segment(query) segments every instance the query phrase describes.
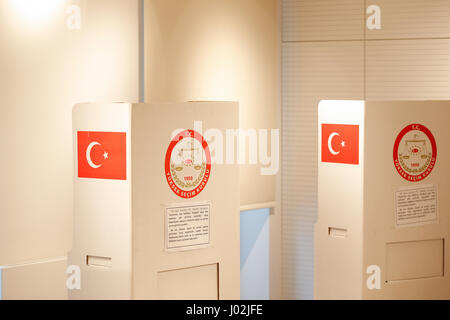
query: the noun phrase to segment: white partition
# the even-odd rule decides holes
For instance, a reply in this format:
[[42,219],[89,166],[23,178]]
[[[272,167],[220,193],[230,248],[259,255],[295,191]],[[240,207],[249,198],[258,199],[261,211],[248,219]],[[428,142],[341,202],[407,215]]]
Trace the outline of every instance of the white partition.
[[450,129],[447,122],[450,112],[450,102],[442,101],[377,102],[373,101],[321,101],[319,108],[319,137],[318,220],[315,230],[315,297],[321,299],[450,299],[450,284],[447,242],[450,236],[450,200],[446,195],[450,192],[450,170],[447,165],[450,157],[447,142],[450,138]]
[[70,254],[70,263],[81,267],[81,290],[71,290],[70,299],[239,299],[239,169],[236,163],[221,163],[219,155],[222,149],[224,157],[236,154],[236,145],[224,148],[229,143],[226,131],[238,128],[238,103],[216,102],[201,103],[157,104],[83,104],[75,106],[73,114],[73,130],[75,174],[74,180],[75,224],[74,250]]

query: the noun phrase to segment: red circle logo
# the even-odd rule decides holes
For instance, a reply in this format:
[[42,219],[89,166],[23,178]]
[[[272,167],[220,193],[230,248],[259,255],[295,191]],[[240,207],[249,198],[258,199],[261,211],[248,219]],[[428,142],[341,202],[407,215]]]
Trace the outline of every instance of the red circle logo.
[[165,172],[167,181],[172,191],[178,196],[185,199],[190,199],[195,197],[201,193],[205,188],[208,182],[211,172],[211,157],[209,147],[203,136],[194,130],[187,130],[178,134],[171,142],[166,153],[165,166]]
[[428,177],[436,165],[437,153],[437,147],[435,139],[433,135],[429,129],[423,125],[419,124],[412,124],[403,129],[398,136],[395,142],[393,155],[394,159],[394,164],[397,171],[405,180],[412,182],[417,182],[423,180]]

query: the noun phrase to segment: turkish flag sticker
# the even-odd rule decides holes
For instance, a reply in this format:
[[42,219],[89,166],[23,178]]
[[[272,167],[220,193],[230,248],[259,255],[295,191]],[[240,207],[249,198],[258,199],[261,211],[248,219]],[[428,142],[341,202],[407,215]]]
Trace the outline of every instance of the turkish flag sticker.
[[322,162],[331,163],[335,163],[355,165],[359,165],[359,125],[324,124],[322,124]]
[[78,132],[78,177],[81,178],[107,179],[114,180],[127,180],[127,170],[126,137],[126,133],[118,132]]

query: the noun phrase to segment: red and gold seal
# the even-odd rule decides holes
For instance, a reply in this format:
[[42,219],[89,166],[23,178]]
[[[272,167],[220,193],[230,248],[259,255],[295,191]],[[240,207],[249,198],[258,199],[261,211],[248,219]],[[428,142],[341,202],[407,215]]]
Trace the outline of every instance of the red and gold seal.
[[437,147],[435,139],[431,131],[426,126],[419,124],[411,124],[403,129],[398,136],[395,142],[393,155],[395,168],[400,175],[406,180],[413,182],[421,181],[428,177],[436,165],[437,153]]
[[193,130],[187,130],[178,134],[171,142],[166,153],[165,166],[165,173],[167,181],[171,190],[178,196],[185,199],[190,199],[196,197],[205,189],[211,174],[211,156],[208,144],[202,135]]

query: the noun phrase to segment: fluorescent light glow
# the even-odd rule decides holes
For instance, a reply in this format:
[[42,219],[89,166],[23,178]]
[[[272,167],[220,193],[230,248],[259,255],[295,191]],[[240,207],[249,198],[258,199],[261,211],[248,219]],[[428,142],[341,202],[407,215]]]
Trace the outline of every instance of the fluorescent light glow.
[[32,24],[42,23],[54,17],[57,13],[61,6],[66,0],[9,0],[18,17],[22,19],[26,22]]

